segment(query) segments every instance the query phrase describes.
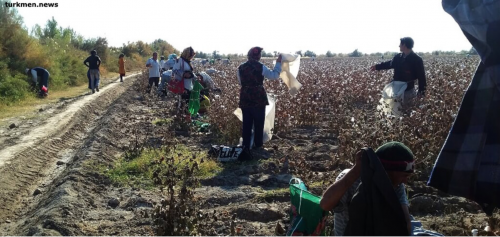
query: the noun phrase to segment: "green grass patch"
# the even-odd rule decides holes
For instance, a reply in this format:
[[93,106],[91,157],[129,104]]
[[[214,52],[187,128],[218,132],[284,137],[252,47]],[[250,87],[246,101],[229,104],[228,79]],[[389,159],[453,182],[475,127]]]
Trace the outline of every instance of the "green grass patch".
[[313,182],[306,186],[309,188],[320,188],[324,186],[324,184],[325,186],[324,181],[317,181]]
[[262,193],[258,194],[255,198],[257,201],[262,202],[271,202],[276,199],[278,198],[282,198],[288,195],[289,195],[290,189],[288,188],[277,188],[279,189],[266,190]]
[[173,121],[173,119],[171,118],[165,118],[163,119],[155,119],[152,123],[157,126],[163,126],[171,124]]
[[192,164],[197,161],[199,169],[194,172],[195,177],[202,179],[207,179],[213,177],[223,170],[221,166],[218,162],[206,158],[206,153],[193,152],[187,147],[183,145],[178,145],[174,148],[150,149],[146,149],[139,153],[135,154],[127,154],[118,160],[111,169],[104,170],[105,175],[109,177],[114,182],[121,185],[150,189],[155,187],[152,179],[154,171],[158,169],[166,169],[166,164],[162,162],[157,162],[163,157],[173,157],[177,166],[182,167]]

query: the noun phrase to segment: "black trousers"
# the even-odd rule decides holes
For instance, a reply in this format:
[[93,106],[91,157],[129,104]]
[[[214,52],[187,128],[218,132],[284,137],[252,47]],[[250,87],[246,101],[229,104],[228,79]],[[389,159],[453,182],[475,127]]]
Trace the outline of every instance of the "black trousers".
[[243,120],[243,135],[242,133],[243,141],[243,146],[250,148],[250,144],[252,132],[252,128],[254,128],[254,141],[253,143],[257,149],[258,148],[263,146],[263,133],[265,118],[265,106],[261,106],[263,107],[242,108]]
[[149,84],[147,89],[147,93],[150,93],[151,89],[153,85],[154,84],[158,89],[159,83],[159,81],[160,77],[150,77],[149,80]]

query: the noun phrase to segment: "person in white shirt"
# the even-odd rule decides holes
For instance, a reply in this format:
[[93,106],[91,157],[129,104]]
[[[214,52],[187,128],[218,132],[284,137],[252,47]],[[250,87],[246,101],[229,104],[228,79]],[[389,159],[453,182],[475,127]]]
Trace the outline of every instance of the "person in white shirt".
[[212,90],[216,89],[216,88],[215,84],[213,80],[209,74],[203,71],[196,75],[198,80],[200,83],[204,88],[205,89]]
[[157,88],[159,84],[160,72],[161,67],[159,61],[158,63],[157,57],[158,53],[154,51],[153,56],[153,57],[148,59],[145,66],[149,68],[149,84],[147,89],[147,93],[150,93],[152,85],[154,84]]
[[166,70],[172,70],[177,60],[177,55],[175,54],[170,54],[167,61],[166,60],[164,67],[165,65]]

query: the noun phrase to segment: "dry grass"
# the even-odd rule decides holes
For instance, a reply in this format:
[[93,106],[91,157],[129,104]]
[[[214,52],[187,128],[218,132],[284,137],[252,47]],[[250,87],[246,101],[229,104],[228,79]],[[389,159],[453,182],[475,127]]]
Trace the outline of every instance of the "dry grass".
[[[10,105],[0,104],[0,124],[9,118],[14,117],[25,115],[32,112],[39,110],[40,106],[58,102],[62,100],[69,99],[76,97],[88,92],[87,84],[85,84],[80,86],[70,87],[63,89],[55,90],[51,90],[50,94],[47,98],[41,99],[33,95],[32,95],[21,101]],[[112,81],[116,80],[119,74],[115,73],[107,73],[101,81],[101,85],[105,85]],[[128,72],[129,75],[135,72]]]

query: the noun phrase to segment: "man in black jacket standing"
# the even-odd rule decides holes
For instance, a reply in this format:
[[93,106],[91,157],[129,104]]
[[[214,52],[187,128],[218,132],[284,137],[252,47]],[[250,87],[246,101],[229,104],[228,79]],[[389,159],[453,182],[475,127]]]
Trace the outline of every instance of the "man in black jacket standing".
[[100,76],[99,67],[101,63],[101,59],[97,55],[96,49],[91,51],[91,56],[88,57],[84,62],[84,63],[88,68],[89,66],[90,80],[90,88],[92,91],[92,93],[95,93],[95,91],[99,92],[98,82],[100,78]]
[[412,50],[414,43],[413,39],[409,37],[405,37],[400,39],[400,43],[399,48],[402,53],[396,55],[392,60],[384,62],[380,64],[375,65],[371,67],[371,71],[378,70],[394,69],[394,73],[393,80],[407,82],[407,87],[405,91],[404,97],[404,101],[408,101],[414,98],[417,94],[414,86],[414,81],[418,79],[418,96],[424,96],[426,88],[426,80],[425,71],[422,58],[416,54]]

